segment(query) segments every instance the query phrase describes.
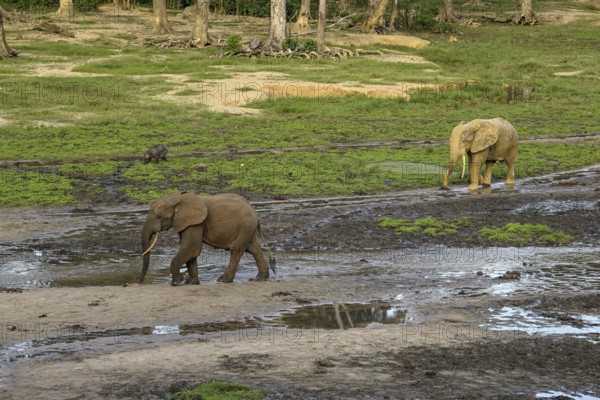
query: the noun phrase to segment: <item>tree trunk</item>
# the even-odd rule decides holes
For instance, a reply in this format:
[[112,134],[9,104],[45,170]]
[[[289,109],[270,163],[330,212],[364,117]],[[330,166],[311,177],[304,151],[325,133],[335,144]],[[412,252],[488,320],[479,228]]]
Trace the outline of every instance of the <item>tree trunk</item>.
[[533,11],[533,0],[515,0],[515,4],[517,11],[513,21],[516,24],[531,24],[535,22],[535,19]]
[[158,34],[171,34],[175,33],[174,29],[173,29],[168,21],[167,17],[166,6],[166,0],[153,0],[153,10],[155,22],[153,32],[151,33]]
[[391,31],[395,31],[395,20],[397,19],[398,11],[398,0],[393,0],[392,8],[388,22],[388,29]]
[[74,17],[74,11],[73,0],[60,0],[60,4],[59,9],[56,14],[56,17],[61,18],[65,18],[71,21]]
[[377,26],[382,25],[379,20],[382,18],[386,8],[388,0],[369,0],[367,8],[367,17],[363,25],[362,30],[364,32],[373,32]]
[[4,28],[3,23],[3,13],[1,9],[0,12],[0,48],[0,60],[6,57],[13,57],[15,56],[19,53],[13,49],[9,46],[8,45],[6,41]]
[[272,52],[281,51],[283,42],[286,36],[286,9],[285,0],[271,0],[270,17],[270,22],[269,35],[263,46],[263,52]]
[[298,31],[303,32],[307,31],[309,27],[310,11],[310,0],[301,0],[300,9],[298,17],[296,21],[296,27]]
[[202,47],[210,45],[210,40],[208,34],[208,26],[209,4],[209,0],[198,0],[198,1],[194,10],[195,18],[192,34],[192,39],[198,47]]
[[327,50],[325,43],[325,27],[326,5],[326,0],[319,0],[319,10],[318,29],[317,44],[318,52],[322,53]]
[[443,8],[441,8],[438,16],[438,20],[441,21],[449,22],[453,23],[458,21],[459,19],[456,15],[454,11],[453,2],[452,0],[443,0]]

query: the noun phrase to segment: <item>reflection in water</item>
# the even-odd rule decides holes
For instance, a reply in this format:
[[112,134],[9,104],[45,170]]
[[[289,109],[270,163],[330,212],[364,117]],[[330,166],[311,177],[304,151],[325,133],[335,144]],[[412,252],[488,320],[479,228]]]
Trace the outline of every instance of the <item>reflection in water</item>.
[[511,211],[510,214],[518,214],[525,213],[537,215],[559,215],[568,212],[584,212],[593,211],[600,203],[599,201],[583,200],[566,200],[559,201],[557,200],[545,200],[535,203],[531,203]]
[[543,315],[517,307],[510,307],[506,306],[492,313],[491,324],[490,330],[507,331],[512,331],[516,330],[527,333],[529,335],[600,335],[600,317],[595,315],[586,315],[580,314],[574,315],[570,315],[566,321],[562,321],[553,316],[547,316]]
[[536,398],[545,399],[560,399],[585,400],[600,400],[600,397],[593,395],[581,393],[568,393],[557,391],[550,391],[546,392],[536,393]]
[[292,313],[284,313],[279,318],[282,324],[290,328],[303,329],[344,329],[364,327],[372,323],[393,324],[403,323],[406,317],[406,310],[402,310],[395,306],[391,306],[385,303],[365,304],[360,304],[350,303],[348,304],[328,304],[304,307],[299,309]]

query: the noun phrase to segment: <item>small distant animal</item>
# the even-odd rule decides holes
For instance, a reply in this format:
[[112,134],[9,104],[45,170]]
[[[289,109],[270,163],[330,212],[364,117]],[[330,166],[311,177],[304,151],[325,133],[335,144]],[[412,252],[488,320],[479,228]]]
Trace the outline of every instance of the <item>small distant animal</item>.
[[147,163],[153,160],[157,163],[160,159],[166,161],[167,159],[168,148],[163,144],[157,144],[152,146],[145,152],[144,157],[144,163]]

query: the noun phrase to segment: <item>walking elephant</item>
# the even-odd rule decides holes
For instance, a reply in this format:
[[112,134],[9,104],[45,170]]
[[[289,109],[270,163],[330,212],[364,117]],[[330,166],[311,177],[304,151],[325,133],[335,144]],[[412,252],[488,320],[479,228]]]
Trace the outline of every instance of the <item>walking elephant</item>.
[[[192,193],[184,192],[162,198],[152,204],[142,229],[143,264],[139,281],[143,281],[149,266],[150,252],[158,239],[158,232],[174,228],[180,238],[180,248],[169,266],[172,277],[171,285],[177,286],[185,282],[180,271],[181,265],[186,264],[189,276],[185,283],[198,284],[198,267],[197,258],[200,254],[203,242],[215,248],[230,250],[230,261],[223,274],[218,278],[218,282],[233,282],[240,259],[245,251],[253,255],[258,268],[257,280],[265,280],[269,278],[269,268],[263,256],[258,238],[263,239],[259,220],[256,212],[244,197],[234,194],[220,194],[200,197]],[[269,264],[275,274],[275,262],[269,249]],[[150,245],[153,235],[155,240]]]
[[464,177],[465,165],[465,155],[469,156],[469,169],[470,181],[469,190],[477,190],[479,185],[481,166],[485,163],[486,168],[481,180],[482,185],[487,186],[491,184],[493,164],[497,161],[505,161],[508,167],[506,185],[515,185],[515,165],[518,153],[518,137],[515,129],[509,122],[501,118],[494,119],[476,119],[466,123],[461,123],[453,129],[450,139],[450,153],[448,167],[444,177],[443,187],[448,189],[450,176],[459,158],[462,157],[463,166],[462,175]]

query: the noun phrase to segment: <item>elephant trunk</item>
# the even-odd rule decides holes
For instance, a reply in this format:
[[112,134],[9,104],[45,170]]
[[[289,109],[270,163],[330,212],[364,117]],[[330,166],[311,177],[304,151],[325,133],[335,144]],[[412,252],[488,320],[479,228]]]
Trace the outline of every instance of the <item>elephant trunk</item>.
[[[142,249],[144,250],[143,257],[143,264],[140,276],[140,283],[144,280],[146,274],[149,266],[150,256],[150,251],[155,244],[158,239],[158,232],[155,232],[147,222],[142,229]],[[151,245],[150,242],[151,239],[154,234],[154,239]]]
[[[457,153],[451,153],[449,160],[448,167],[445,174],[443,186],[448,188],[449,184],[449,180],[451,175],[453,171],[456,166],[458,160],[461,155]],[[466,164],[466,155],[464,152],[462,155],[462,166],[461,179],[463,179],[465,174]]]

